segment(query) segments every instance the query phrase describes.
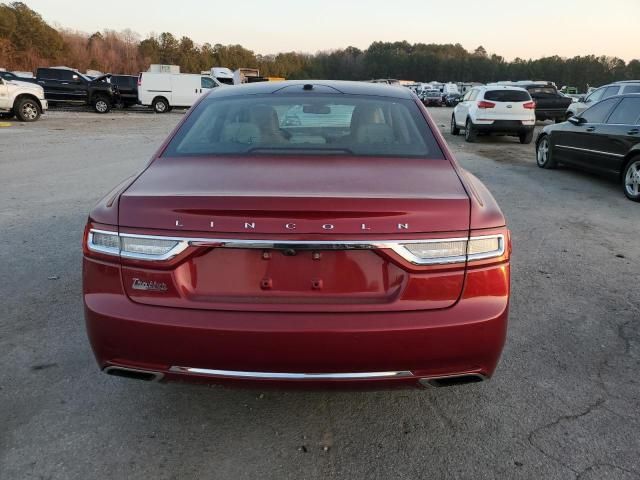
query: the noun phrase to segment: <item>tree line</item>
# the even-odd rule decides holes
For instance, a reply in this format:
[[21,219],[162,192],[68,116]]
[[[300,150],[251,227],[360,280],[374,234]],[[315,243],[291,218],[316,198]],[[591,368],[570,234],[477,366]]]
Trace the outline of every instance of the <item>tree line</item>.
[[32,71],[41,66],[66,65],[82,71],[89,69],[112,73],[137,74],[153,63],[180,65],[181,71],[196,73],[218,66],[234,69],[241,67],[259,68],[262,75],[298,79],[317,78],[355,80],[367,80],[377,78],[391,78],[420,81],[456,81],[484,83],[501,80],[550,80],[561,86],[574,86],[583,91],[589,86],[596,86],[619,80],[640,79],[640,60],[625,61],[615,57],[590,55],[567,58],[556,56],[508,61],[496,54],[490,54],[481,46],[470,52],[459,44],[433,44],[400,42],[374,42],[365,50],[353,47],[311,54],[295,52],[261,55],[241,46],[206,43],[199,45],[187,36],[179,38],[168,32],[150,35],[144,39],[132,30],[117,31],[109,30],[88,34],[49,26],[40,15],[20,1],[7,4],[0,4],[0,66],[12,70]]

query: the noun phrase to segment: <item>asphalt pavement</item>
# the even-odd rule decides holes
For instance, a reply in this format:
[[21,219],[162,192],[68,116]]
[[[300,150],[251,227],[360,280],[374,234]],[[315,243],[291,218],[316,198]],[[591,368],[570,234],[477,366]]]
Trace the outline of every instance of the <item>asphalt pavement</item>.
[[448,134],[450,108],[431,110],[462,165],[486,183],[506,213],[513,235],[512,306],[507,343],[497,373],[490,382],[442,389],[369,392],[318,392],[237,390],[181,384],[153,384],[106,376],[98,370],[85,334],[81,296],[81,239],[86,217],[93,204],[114,185],[143,166],[181,116],[130,113],[50,112],[35,124],[13,123],[0,131],[0,479],[315,479],[334,478],[357,479],[633,479],[640,478],[640,385],[639,380],[640,324],[640,205],[626,200],[618,183],[568,169],[542,170],[535,166],[534,149],[509,138],[483,139],[472,145]]

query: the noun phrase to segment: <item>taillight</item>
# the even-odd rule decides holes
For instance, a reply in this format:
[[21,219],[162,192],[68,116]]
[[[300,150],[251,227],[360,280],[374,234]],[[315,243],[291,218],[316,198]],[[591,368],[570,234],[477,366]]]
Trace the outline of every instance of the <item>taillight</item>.
[[[398,245],[410,252],[409,260],[413,263],[419,265],[427,265],[470,262],[495,258],[503,257],[507,249],[507,240],[503,233],[498,234],[474,236],[469,238],[437,239],[421,242],[402,243]],[[407,259],[407,255],[394,248],[397,252]]]
[[188,247],[188,242],[184,239],[120,233],[113,231],[89,228],[86,235],[86,248],[89,252],[123,258],[137,260],[163,261],[170,260]]
[[535,109],[536,105],[535,102],[531,101],[531,102],[524,103],[523,106],[526,109]]
[[477,105],[479,109],[490,109],[495,107],[496,105],[495,103],[482,100],[483,101],[479,101]]
[[140,73],[138,78],[137,81],[137,86],[139,87],[141,86],[142,74],[143,73]]

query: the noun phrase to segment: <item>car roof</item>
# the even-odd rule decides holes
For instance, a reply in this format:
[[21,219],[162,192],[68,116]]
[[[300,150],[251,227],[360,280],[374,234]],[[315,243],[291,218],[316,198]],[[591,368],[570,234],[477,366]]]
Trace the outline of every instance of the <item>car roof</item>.
[[624,80],[622,81],[613,82],[612,84],[609,85],[620,84],[640,84],[640,80]]
[[281,93],[286,89],[292,93],[300,93],[306,84],[313,87],[309,93],[315,90],[319,93],[333,93],[355,95],[363,95],[410,99],[413,99],[413,92],[403,86],[378,83],[351,81],[319,80],[293,80],[289,81],[269,82],[260,82],[216,88],[209,92],[208,96],[226,97]]

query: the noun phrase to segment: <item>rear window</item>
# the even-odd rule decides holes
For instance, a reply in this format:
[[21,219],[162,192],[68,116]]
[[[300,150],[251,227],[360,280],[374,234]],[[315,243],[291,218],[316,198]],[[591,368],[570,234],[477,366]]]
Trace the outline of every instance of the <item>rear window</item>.
[[637,124],[640,117],[640,97],[635,98],[631,97],[629,98],[625,98],[618,104],[606,123],[613,124],[633,125]]
[[531,95],[548,96],[555,96],[557,95],[557,91],[552,87],[529,87],[528,90]]
[[531,97],[527,91],[521,90],[492,90],[485,92],[483,99],[498,102],[522,102],[531,101]]
[[230,97],[209,97],[199,104],[170,142],[163,155],[171,157],[184,156],[285,154],[347,155],[401,157],[444,158],[442,153],[427,123],[416,104],[412,100],[371,96],[336,94],[298,95],[271,94]]

